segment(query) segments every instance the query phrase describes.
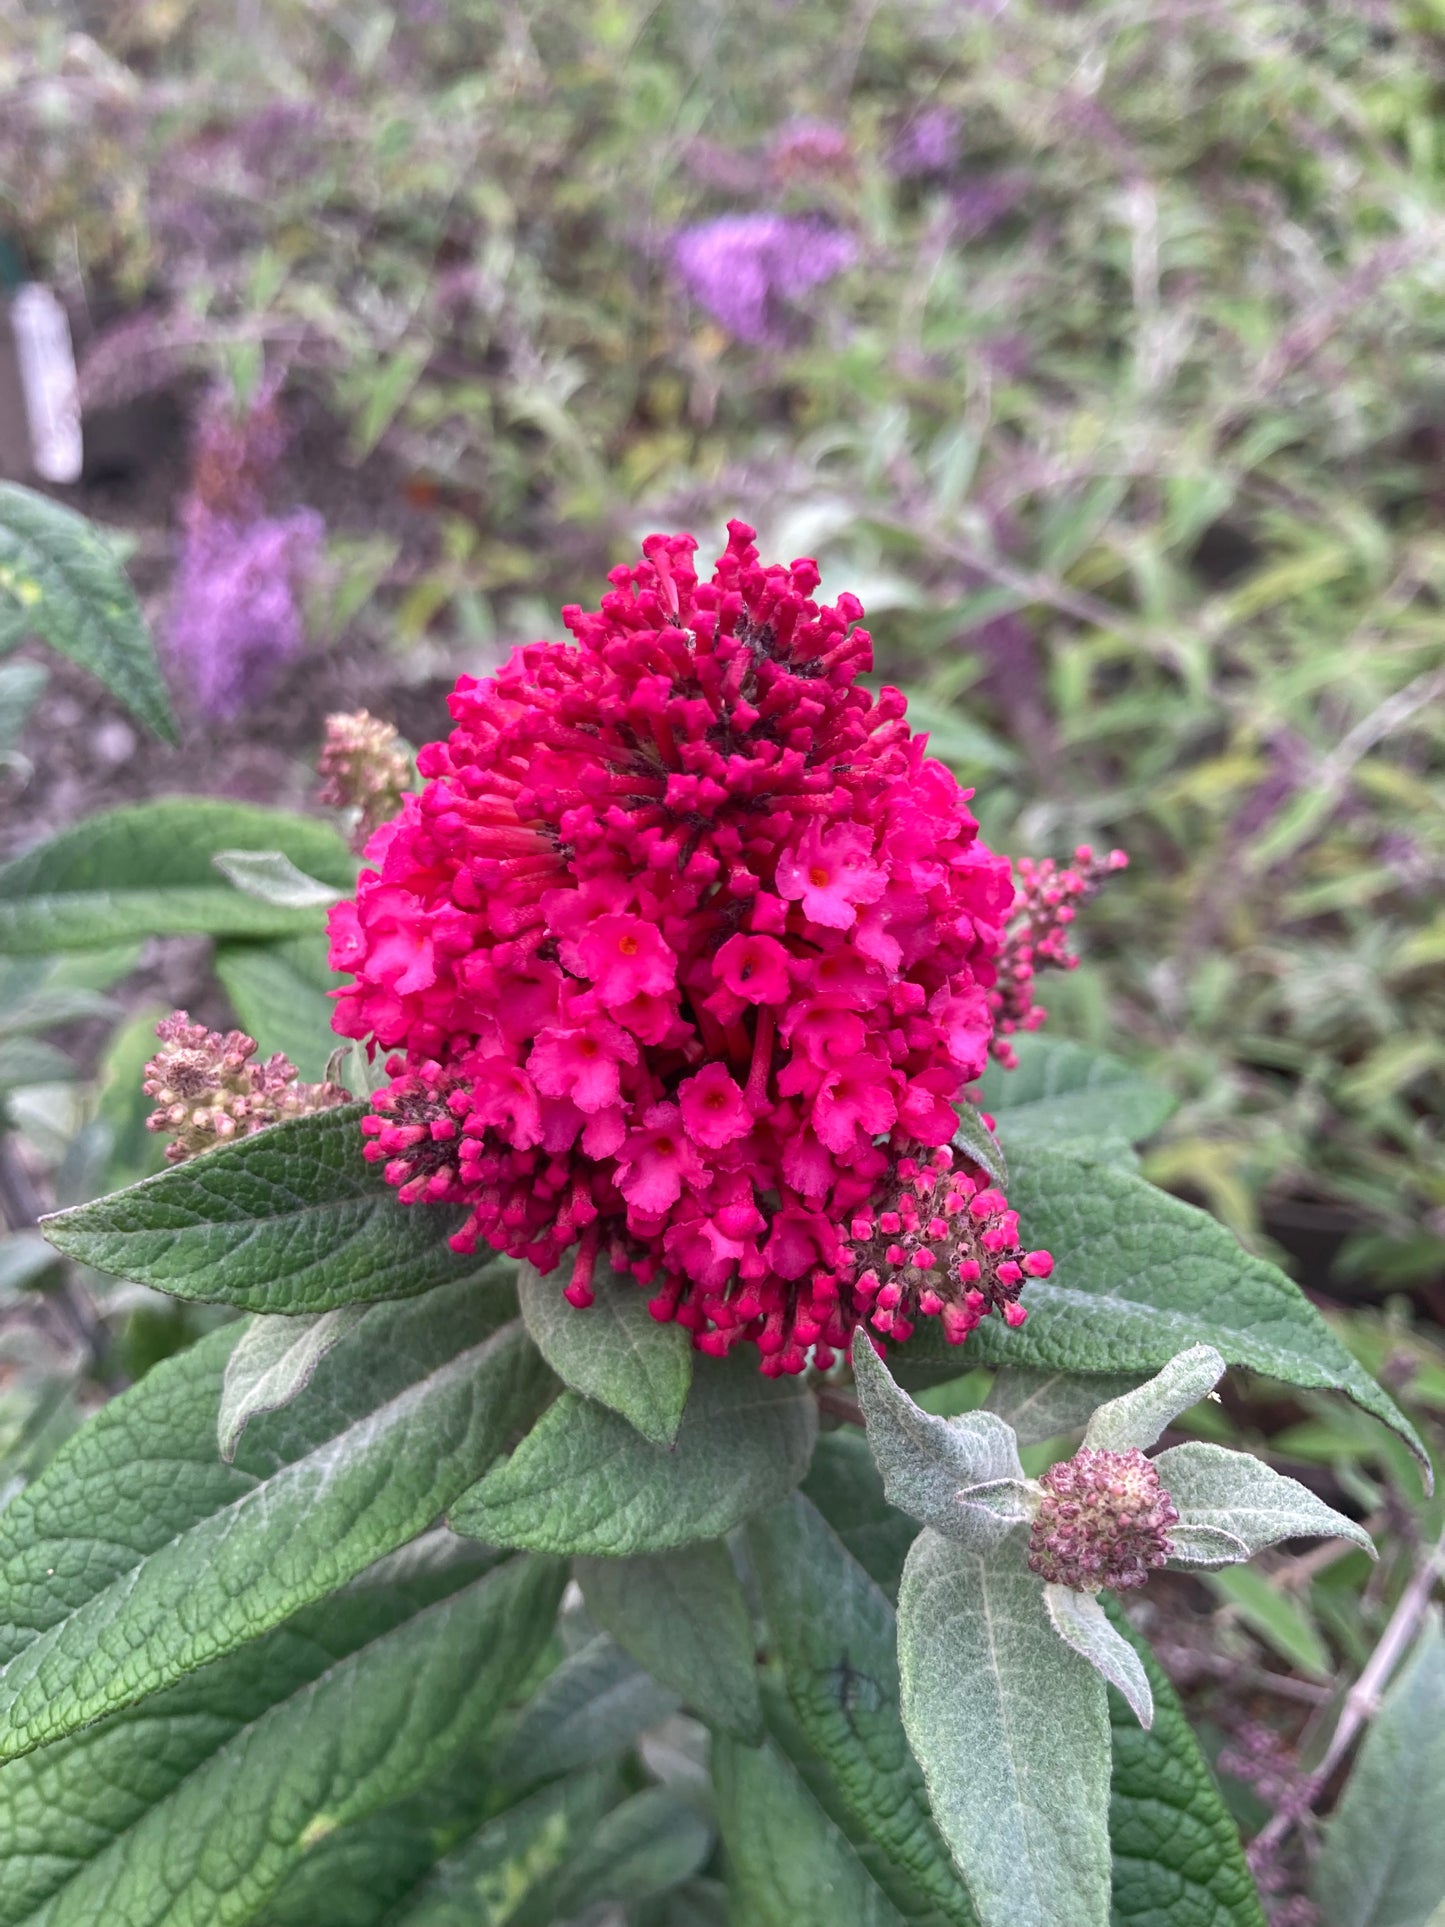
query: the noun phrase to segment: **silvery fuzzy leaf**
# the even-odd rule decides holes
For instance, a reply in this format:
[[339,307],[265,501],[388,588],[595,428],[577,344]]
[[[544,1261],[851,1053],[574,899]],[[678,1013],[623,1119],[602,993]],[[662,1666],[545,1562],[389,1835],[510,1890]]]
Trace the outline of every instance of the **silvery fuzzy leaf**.
[[1149,1680],[1139,1655],[1109,1621],[1096,1595],[1051,1583],[1044,1586],[1044,1597],[1051,1621],[1062,1640],[1091,1663],[1103,1678],[1120,1692],[1146,1731],[1153,1723],[1153,1698]]
[[950,1421],[925,1412],[897,1386],[866,1334],[857,1334],[853,1346],[855,1381],[866,1420],[868,1441],[890,1502],[921,1522],[963,1542],[981,1546],[992,1542],[1029,1516],[1023,1470],[1011,1427],[991,1413],[972,1412]]
[[[1374,1544],[1365,1529],[1332,1509],[1301,1484],[1282,1475],[1250,1455],[1203,1442],[1191,1442],[1162,1452],[1154,1461],[1161,1481],[1180,1512],[1180,1531],[1206,1526],[1232,1535],[1244,1544],[1248,1557],[1284,1539],[1298,1537],[1347,1538],[1376,1557]],[[1170,1534],[1178,1543],[1179,1531]]]
[[1098,1407],[1086,1428],[1084,1443],[1088,1447],[1116,1452],[1143,1450],[1154,1444],[1171,1421],[1211,1391],[1226,1369],[1224,1358],[1212,1346],[1200,1344],[1180,1353],[1144,1384]]

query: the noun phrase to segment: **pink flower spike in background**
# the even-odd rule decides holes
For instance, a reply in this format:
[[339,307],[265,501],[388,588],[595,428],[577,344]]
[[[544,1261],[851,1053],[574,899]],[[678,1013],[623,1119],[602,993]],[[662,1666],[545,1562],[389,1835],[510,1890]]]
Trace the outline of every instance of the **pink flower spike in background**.
[[[355,899],[332,910],[332,964],[353,980],[337,997],[335,1028],[391,1055],[365,1124],[366,1150],[405,1200],[467,1206],[457,1249],[488,1243],[549,1273],[571,1253],[569,1298],[585,1306],[598,1254],[647,1288],[655,1317],[680,1323],[712,1355],[750,1342],[769,1374],[831,1364],[861,1322],[896,1342],[929,1316],[957,1343],[991,1310],[1021,1323],[1020,1293],[1053,1262],[1020,1242],[1017,1217],[983,1171],[952,1152],[957,1102],[987,1064],[997,1009],[1009,1025],[1028,1024],[1031,968],[1062,959],[1062,911],[1085,887],[1044,872],[1020,900],[1009,863],[983,846],[965,792],[909,729],[902,695],[857,686],[873,656],[856,597],[818,604],[815,563],[762,566],[749,527],[735,521],[712,576],[699,578],[691,536],[650,536],[639,564],[614,570],[599,611],[564,610],[573,641],[528,644],[487,681],[463,676],[450,700],[454,733],[417,757],[425,788],[373,835]],[[1028,952],[1008,950],[1011,928],[1028,934]]]

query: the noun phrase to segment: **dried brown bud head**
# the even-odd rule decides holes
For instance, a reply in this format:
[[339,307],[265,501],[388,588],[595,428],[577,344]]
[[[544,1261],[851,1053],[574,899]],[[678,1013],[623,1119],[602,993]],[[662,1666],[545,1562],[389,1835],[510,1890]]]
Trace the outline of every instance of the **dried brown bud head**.
[[280,1052],[262,1064],[251,1062],[257,1049],[256,1041],[238,1030],[223,1034],[190,1022],[187,1013],[178,1011],[155,1026],[162,1047],[145,1067],[142,1089],[159,1107],[147,1118],[147,1129],[171,1134],[165,1153],[168,1163],[178,1163],[236,1137],[246,1136],[284,1118],[301,1115],[349,1101],[349,1092],[329,1080],[316,1085],[300,1083],[297,1068]]
[[1172,1549],[1168,1531],[1180,1517],[1152,1462],[1138,1449],[1120,1453],[1083,1447],[1071,1459],[1053,1465],[1042,1477],[1043,1492],[1031,1531],[1028,1556],[1029,1568],[1046,1581],[1078,1591],[1094,1592],[1104,1587],[1125,1591],[1143,1585],[1151,1571],[1163,1566]]

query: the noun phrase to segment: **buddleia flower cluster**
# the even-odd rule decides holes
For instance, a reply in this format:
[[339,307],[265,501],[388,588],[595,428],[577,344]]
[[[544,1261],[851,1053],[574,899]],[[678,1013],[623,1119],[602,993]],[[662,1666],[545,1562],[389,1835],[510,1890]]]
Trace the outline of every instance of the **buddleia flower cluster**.
[[819,605],[817,565],[761,566],[752,529],[736,521],[710,579],[698,577],[692,536],[650,536],[639,564],[614,570],[599,611],[563,610],[573,641],[526,645],[491,679],[462,677],[449,701],[454,732],[418,755],[423,785],[369,841],[356,896],[331,911],[332,966],[352,979],[337,1001],[336,1030],[392,1054],[365,1125],[366,1150],[406,1202],[466,1205],[456,1249],[485,1243],[552,1273],[574,1306],[587,1306],[599,1253],[646,1287],[655,1317],[683,1325],[706,1354],[754,1344],[769,1375],[829,1366],[860,1323],[896,1339],[930,1316],[955,1343],[992,1308],[1019,1322],[1023,1280],[1048,1272],[1048,1253],[1025,1251],[1005,1198],[976,1165],[951,1153],[958,1099],[984,1069],[995,1032],[994,995],[1016,896],[1009,862],[982,844],[966,792],[909,728],[901,693],[860,687],[873,655],[856,598]]

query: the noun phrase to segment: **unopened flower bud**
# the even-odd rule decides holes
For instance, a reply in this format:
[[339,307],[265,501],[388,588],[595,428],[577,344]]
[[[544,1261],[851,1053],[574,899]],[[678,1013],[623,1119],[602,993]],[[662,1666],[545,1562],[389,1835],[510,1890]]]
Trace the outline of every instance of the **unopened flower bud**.
[[1054,1464],[1041,1478],[1042,1493],[1029,1537],[1028,1566],[1044,1580],[1076,1591],[1127,1590],[1144,1585],[1149,1573],[1163,1566],[1172,1550],[1168,1529],[1179,1522],[1179,1514],[1153,1463],[1137,1448],[1121,1453],[1084,1447],[1070,1459]]
[[325,721],[325,739],[318,763],[318,773],[325,779],[318,798],[324,805],[356,814],[351,845],[359,854],[376,828],[398,812],[403,796],[414,786],[413,760],[400,744],[397,728],[363,711],[330,714]]
[[256,1041],[237,1029],[224,1034],[190,1022],[186,1012],[178,1011],[157,1023],[156,1032],[162,1047],[145,1066],[142,1090],[158,1104],[146,1121],[148,1130],[172,1134],[164,1154],[168,1163],[179,1163],[238,1136],[245,1136],[288,1117],[299,1116],[349,1101],[350,1093],[329,1078],[319,1084],[300,1084],[298,1070],[281,1052],[262,1063],[252,1062],[258,1047]]

